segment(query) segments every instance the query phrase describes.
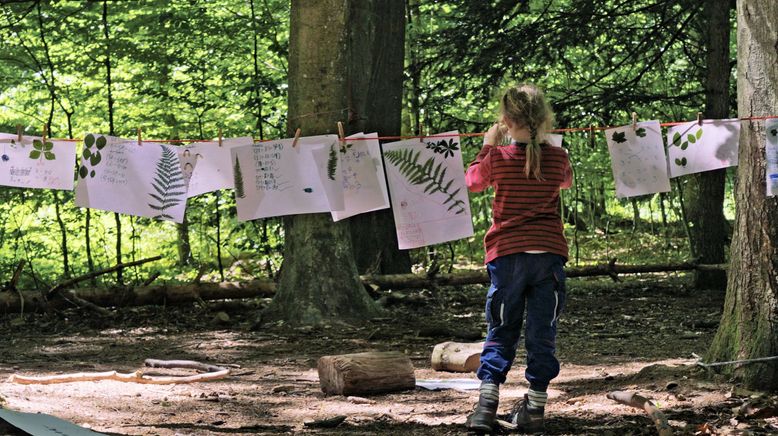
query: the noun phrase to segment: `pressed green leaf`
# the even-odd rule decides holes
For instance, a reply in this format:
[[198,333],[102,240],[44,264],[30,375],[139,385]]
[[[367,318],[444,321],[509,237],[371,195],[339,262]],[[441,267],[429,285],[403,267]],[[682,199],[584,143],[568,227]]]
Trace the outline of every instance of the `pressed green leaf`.
[[680,146],[681,144],[682,138],[679,132],[675,132],[673,136],[673,144],[677,146]]
[[687,136],[688,142],[692,144],[696,143],[696,139],[695,135],[691,134],[688,134]]
[[681,144],[680,148],[683,150],[686,150],[688,147],[689,143],[685,141]]
[[44,144],[43,145],[43,150],[46,151],[51,151],[53,148],[53,143],[49,141],[48,141]]
[[44,151],[44,156],[46,160],[54,160],[55,158],[55,154],[51,152],[46,151],[45,153]]
[[94,178],[96,174],[95,170],[91,170],[90,175],[91,178]]
[[81,166],[79,169],[79,174],[81,178],[86,178],[88,174],[88,170],[85,166]]
[[41,155],[41,151],[37,150],[32,150],[30,153],[29,157],[32,159],[38,159]]
[[703,133],[703,129],[702,128],[700,129],[696,132],[696,139],[700,139]]
[[97,152],[93,154],[92,155],[89,160],[90,160],[90,163],[93,167],[97,165],[101,162],[101,154],[98,152]]
[[87,148],[91,148],[95,143],[95,139],[94,135],[90,134],[88,134],[84,139],[84,143]]
[[103,136],[99,136],[96,141],[96,145],[98,150],[101,150],[106,146],[107,142],[106,138]]
[[88,159],[90,158],[92,154],[89,148],[84,148],[82,154],[82,155],[84,159]]

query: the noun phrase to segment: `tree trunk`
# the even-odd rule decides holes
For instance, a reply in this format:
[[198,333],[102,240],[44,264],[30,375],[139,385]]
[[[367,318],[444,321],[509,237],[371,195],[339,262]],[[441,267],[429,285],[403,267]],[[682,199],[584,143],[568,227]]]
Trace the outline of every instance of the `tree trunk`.
[[[405,10],[403,2],[393,1],[365,0],[352,3],[350,12],[351,42],[351,55],[349,61],[349,79],[350,83],[349,102],[350,113],[348,127],[349,133],[362,132],[378,132],[380,136],[400,135],[401,121],[405,23]],[[349,219],[357,266],[360,273],[371,272],[381,274],[410,272],[411,264],[409,252],[398,248],[393,215],[390,209],[357,215]]]
[[[778,220],[778,198],[766,198],[765,157],[764,153],[766,136],[763,121],[755,120],[743,123],[740,136],[739,162],[735,195],[737,208],[725,302],[720,325],[707,356],[709,362],[766,357],[778,354],[778,329],[775,320],[778,315]],[[778,4],[773,0],[739,0],[737,4],[738,102],[739,117],[764,116],[774,115],[778,102],[778,30],[773,19],[778,15]],[[737,366],[726,365],[725,370],[738,381],[751,388],[770,390],[778,389],[778,362],[771,361]]]
[[[279,289],[271,305],[263,315],[263,320],[281,319],[292,325],[313,325],[325,322],[361,322],[381,313],[359,281],[348,224],[344,222],[333,222],[329,214],[304,214],[284,217],[284,261],[279,282]],[[289,66],[289,136],[298,126],[307,135],[330,133],[337,130],[337,121],[345,120],[349,94],[362,94],[364,90],[351,88],[348,63],[352,56],[371,58],[370,53],[354,53],[351,46],[354,39],[362,37],[350,15],[354,1],[324,0],[293,0],[291,7]]]
[[178,262],[179,266],[183,266],[191,264],[192,260],[192,252],[189,231],[189,225],[187,216],[185,215],[182,223],[176,225],[177,233],[178,235],[177,242]]
[[[688,214],[693,225],[691,235],[694,252],[702,263],[724,263],[727,245],[727,225],[723,212],[725,189],[726,169],[721,169],[691,175],[688,186]],[[730,50],[730,8],[724,6],[720,0],[706,0],[703,13],[705,34],[706,64],[705,92],[706,96],[705,117],[713,119],[727,118],[729,114]],[[698,289],[724,289],[726,285],[726,271],[696,271],[694,275],[694,287]]]

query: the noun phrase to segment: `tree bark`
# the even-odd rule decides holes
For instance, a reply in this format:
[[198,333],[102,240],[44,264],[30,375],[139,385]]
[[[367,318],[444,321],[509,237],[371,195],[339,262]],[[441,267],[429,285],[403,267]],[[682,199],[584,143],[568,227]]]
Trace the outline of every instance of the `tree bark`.
[[[380,310],[367,293],[359,280],[348,224],[344,222],[333,223],[329,214],[304,214],[284,217],[284,262],[280,277],[278,291],[272,303],[263,315],[262,321],[279,319],[293,325],[315,325],[327,321],[359,323],[376,316]],[[350,18],[353,0],[293,0],[291,6],[289,69],[289,123],[287,127],[289,135],[298,127],[307,135],[331,133],[337,130],[337,122],[345,119],[348,95],[365,92],[349,86],[349,61],[353,38],[359,38],[359,33],[351,35],[353,22]]]
[[178,264],[179,266],[183,266],[191,264],[193,259],[189,231],[189,224],[187,216],[185,215],[182,223],[176,225],[177,235],[178,235],[177,242]]
[[[726,169],[720,169],[691,175],[687,186],[688,198],[688,216],[693,224],[691,234],[693,249],[700,263],[725,263],[727,243],[727,225],[723,212],[723,206],[725,191]],[[705,0],[703,13],[705,34],[706,60],[705,94],[706,100],[704,117],[712,119],[720,119],[729,117],[730,49],[730,8],[718,0]],[[694,287],[698,289],[724,289],[726,285],[726,271],[694,271]]]
[[[350,109],[348,128],[349,133],[362,132],[378,132],[380,136],[400,135],[401,126],[405,23],[405,10],[403,2],[396,1],[364,0],[352,3],[350,14],[351,44],[349,60],[349,76],[350,88],[348,105]],[[390,209],[356,215],[349,220],[356,261],[359,273],[369,272],[380,274],[409,273],[411,269],[409,252],[398,248],[393,215]]]
[[[743,123],[740,136],[739,160],[735,197],[737,207],[726,296],[721,322],[705,361],[711,362],[759,358],[778,354],[778,325],[774,322],[778,316],[778,220],[778,199],[766,197],[765,157],[764,153],[766,136],[763,121],[753,120]],[[773,18],[778,16],[778,4],[773,0],[739,0],[737,4],[738,112],[740,117],[773,116],[778,103],[778,31]],[[778,362],[771,361],[757,364],[725,366],[724,370],[736,380],[751,388],[769,390],[778,389]]]

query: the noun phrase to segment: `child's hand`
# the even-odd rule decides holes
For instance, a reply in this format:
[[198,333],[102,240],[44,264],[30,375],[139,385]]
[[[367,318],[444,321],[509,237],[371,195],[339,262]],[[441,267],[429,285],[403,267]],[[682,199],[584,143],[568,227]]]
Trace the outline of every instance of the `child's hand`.
[[501,144],[505,135],[507,132],[507,127],[499,123],[494,123],[490,128],[485,134],[484,139],[484,145],[496,146]]

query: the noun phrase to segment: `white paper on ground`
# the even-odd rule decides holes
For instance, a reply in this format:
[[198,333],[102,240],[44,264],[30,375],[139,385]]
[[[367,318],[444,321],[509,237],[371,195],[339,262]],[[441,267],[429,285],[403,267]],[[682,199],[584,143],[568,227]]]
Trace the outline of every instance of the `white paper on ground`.
[[105,435],[102,433],[95,432],[51,415],[35,413],[24,413],[0,408],[0,417],[11,425],[32,435],[37,436],[90,436]]
[[480,389],[481,381],[476,379],[453,379],[431,380],[416,380],[416,386],[429,390],[442,390],[446,389],[463,390],[475,390]]

